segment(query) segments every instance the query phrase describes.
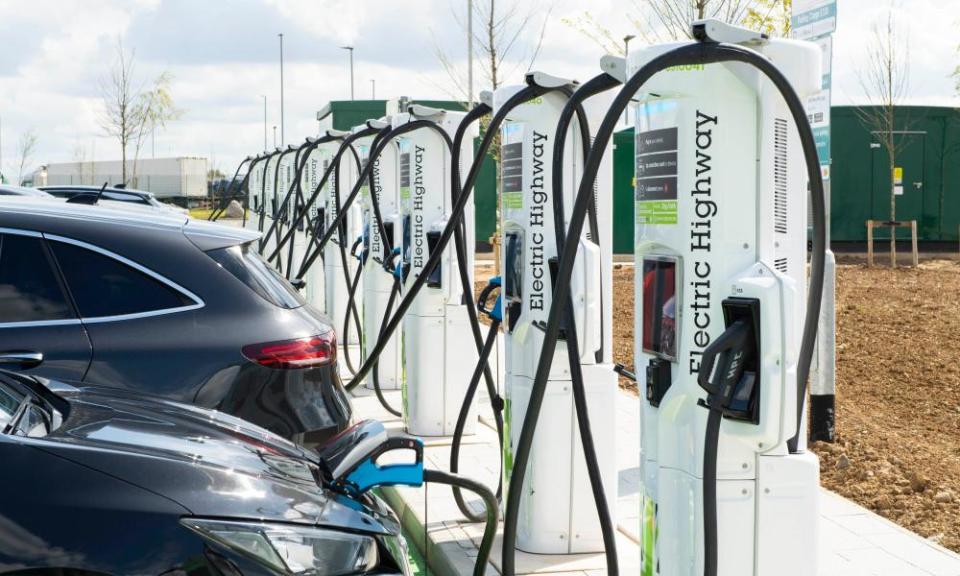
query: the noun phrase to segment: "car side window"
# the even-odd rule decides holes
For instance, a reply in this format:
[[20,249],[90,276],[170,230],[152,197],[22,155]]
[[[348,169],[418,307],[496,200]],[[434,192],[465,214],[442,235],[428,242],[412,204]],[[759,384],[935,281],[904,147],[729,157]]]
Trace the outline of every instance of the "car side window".
[[50,259],[41,238],[7,233],[0,236],[0,323],[46,321],[71,319],[75,317],[72,309],[54,270]]
[[104,254],[65,242],[51,241],[50,245],[55,255],[66,282],[82,317],[86,319],[144,313],[179,308],[196,304],[193,300],[173,288],[138,270]]

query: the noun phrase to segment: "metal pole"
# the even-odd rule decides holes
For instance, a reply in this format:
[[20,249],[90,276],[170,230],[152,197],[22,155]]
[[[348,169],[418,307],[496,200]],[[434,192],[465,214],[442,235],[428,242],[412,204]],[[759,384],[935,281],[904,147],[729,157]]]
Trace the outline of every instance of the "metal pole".
[[473,67],[473,4],[472,0],[467,0],[467,40],[468,62],[468,109],[472,109],[474,100]]
[[263,99],[263,133],[264,141],[263,148],[264,152],[268,151],[268,132],[267,109],[267,99],[266,95],[260,95]]
[[372,79],[370,80],[371,84],[371,99],[374,100],[376,99],[375,80],[376,79]]
[[354,46],[342,46],[339,48],[349,51],[350,78],[350,99],[354,101],[354,75],[353,56]]
[[835,421],[836,369],[836,261],[834,253],[830,248],[831,236],[830,228],[831,216],[830,197],[831,179],[825,179],[824,184],[826,206],[825,217],[828,224],[826,232],[826,246],[823,293],[818,328],[817,344],[814,357],[815,368],[811,370],[810,385],[810,440],[832,442],[836,439]]
[[275,124],[273,127],[273,143],[275,149],[277,146],[277,127]]
[[279,32],[280,50],[280,112],[281,120],[280,124],[281,134],[280,144],[283,145],[285,141],[285,133],[284,129],[285,125],[284,120],[284,73],[283,50],[283,34]]
[[[628,59],[629,55],[629,42],[636,37],[634,35],[627,35],[623,38],[625,50],[625,59]],[[629,124],[629,104],[624,110],[624,114],[623,118],[625,126]]]

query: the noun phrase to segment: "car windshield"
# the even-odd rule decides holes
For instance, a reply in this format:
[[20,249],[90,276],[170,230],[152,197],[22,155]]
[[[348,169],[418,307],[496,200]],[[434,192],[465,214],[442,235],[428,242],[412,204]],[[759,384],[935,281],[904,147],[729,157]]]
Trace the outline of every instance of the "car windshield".
[[208,255],[225,269],[264,299],[277,306],[290,309],[305,305],[305,301],[296,289],[253,249],[250,242],[242,245],[238,245],[207,251]]

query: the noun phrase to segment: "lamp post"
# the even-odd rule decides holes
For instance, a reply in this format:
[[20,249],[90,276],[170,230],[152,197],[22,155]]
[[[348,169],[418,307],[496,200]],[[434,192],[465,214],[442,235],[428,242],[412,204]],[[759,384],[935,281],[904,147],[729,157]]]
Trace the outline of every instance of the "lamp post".
[[467,0],[467,35],[468,79],[468,109],[472,109],[473,105],[473,21],[473,4],[472,0]]
[[350,99],[354,101],[354,75],[353,56],[354,46],[341,46],[341,49],[348,50],[349,52],[350,76]]
[[[625,61],[629,56],[629,42],[636,37],[633,35],[625,35],[623,39],[625,52]],[[629,104],[624,110],[624,116],[623,118],[625,126],[629,124]]]
[[375,78],[370,80],[371,84],[371,99],[374,100],[376,99]]
[[280,110],[281,120],[280,124],[281,134],[281,146],[285,142],[284,119],[284,84],[283,39],[283,33],[278,33],[280,49]]
[[265,153],[268,149],[268,133],[267,110],[267,95],[260,95],[263,100],[263,136],[264,138],[263,149]]
[[275,124],[273,127],[273,142],[274,148],[277,148],[277,127]]

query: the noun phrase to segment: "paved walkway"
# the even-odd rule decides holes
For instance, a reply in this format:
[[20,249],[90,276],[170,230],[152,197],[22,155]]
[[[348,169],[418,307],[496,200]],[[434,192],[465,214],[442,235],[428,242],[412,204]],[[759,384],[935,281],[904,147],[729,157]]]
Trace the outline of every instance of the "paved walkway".
[[[819,576],[960,576],[960,556],[932,543],[829,491],[822,489],[820,534],[821,556]],[[400,516],[409,538],[426,557],[432,573],[439,576],[468,575],[472,573],[483,525],[465,523],[455,504],[449,487],[433,485],[425,489],[402,487],[384,490],[384,495]],[[639,576],[639,446],[639,398],[623,391],[617,414],[619,489],[617,502],[618,550],[622,574]],[[466,437],[461,452],[461,473],[494,487],[499,473],[499,450],[493,423],[486,419],[474,437]],[[606,573],[602,553],[565,556],[536,555],[517,552],[517,574],[577,576],[598,576]],[[402,423],[381,406],[372,392],[360,386],[355,392],[354,407],[358,418],[373,418],[383,421],[390,430],[402,431]],[[427,467],[448,470],[450,451],[449,438],[425,440],[425,459]],[[488,576],[500,575],[499,540],[487,569]],[[385,394],[392,406],[400,407],[400,391],[390,391]],[[483,507],[477,500],[476,511],[481,512]]]

